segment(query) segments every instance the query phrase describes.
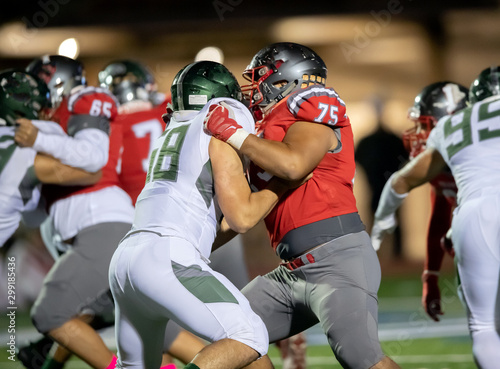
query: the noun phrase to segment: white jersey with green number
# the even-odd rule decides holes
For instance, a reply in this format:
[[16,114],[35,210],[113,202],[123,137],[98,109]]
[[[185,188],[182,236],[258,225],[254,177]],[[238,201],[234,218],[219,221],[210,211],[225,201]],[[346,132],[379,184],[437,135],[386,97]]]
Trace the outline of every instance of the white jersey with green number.
[[185,239],[194,245],[204,257],[208,258],[221,216],[215,200],[214,183],[209,153],[209,144],[212,137],[203,130],[203,122],[210,105],[224,100],[230,105],[235,115],[235,120],[249,132],[254,133],[254,121],[248,109],[238,101],[225,98],[212,99],[201,111],[183,111],[175,112],[161,137],[156,140],[154,144],[145,185],[137,200],[133,227],[131,232],[142,230],[152,231],[165,236],[173,236]]
[[29,179],[34,177],[27,175],[29,168],[33,167],[36,151],[31,148],[22,148],[18,147],[14,140],[15,127],[0,127],[0,247],[4,244],[7,239],[13,234],[18,227],[21,219],[21,213],[27,211],[31,211],[36,208],[40,197],[40,185],[36,185]]
[[468,197],[480,190],[490,189],[500,191],[500,97],[496,96],[476,103],[451,116],[443,117],[431,132],[427,142],[427,147],[435,147],[440,153],[452,171],[458,188],[458,203],[462,204]]

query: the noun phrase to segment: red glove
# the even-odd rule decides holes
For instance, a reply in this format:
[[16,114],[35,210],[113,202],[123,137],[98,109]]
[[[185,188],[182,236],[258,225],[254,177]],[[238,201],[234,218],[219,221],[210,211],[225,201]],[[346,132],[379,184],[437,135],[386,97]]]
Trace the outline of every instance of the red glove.
[[422,297],[422,305],[429,316],[436,322],[440,321],[439,316],[444,314],[441,308],[440,289],[438,283],[438,275],[434,274],[428,274],[430,273],[425,271],[422,275],[423,288]]
[[207,132],[218,139],[228,143],[237,149],[239,149],[249,134],[248,132],[244,130],[242,126],[237,123],[234,119],[234,114],[231,109],[223,102],[219,102],[221,103],[210,106],[209,111],[204,120],[204,127]]

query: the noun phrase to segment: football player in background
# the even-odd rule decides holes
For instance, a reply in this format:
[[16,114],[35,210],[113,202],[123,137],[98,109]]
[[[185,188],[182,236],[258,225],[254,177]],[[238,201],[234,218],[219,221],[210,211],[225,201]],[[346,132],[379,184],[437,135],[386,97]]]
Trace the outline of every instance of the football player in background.
[[[453,253],[449,239],[446,235],[451,226],[452,214],[453,210],[456,206],[456,200],[457,190],[455,181],[448,167],[440,174],[430,181],[431,189],[431,216],[428,230],[425,262],[422,277],[423,288],[422,295],[422,305],[429,316],[435,321],[439,321],[439,315],[443,314],[439,284],[439,274],[444,256],[446,252]],[[425,86],[416,97],[413,105],[409,110],[409,118],[414,122],[414,127],[403,133],[403,140],[412,160],[425,150],[428,136],[441,117],[452,114],[466,107],[468,102],[468,88],[446,80]],[[383,220],[378,220],[372,233],[372,242],[376,250],[382,240],[374,238],[380,225],[396,227],[396,218],[390,218]]]
[[[117,100],[105,89],[86,86],[83,65],[77,61],[60,55],[52,55],[35,59],[26,69],[46,82],[51,92],[52,106],[49,118],[58,123],[69,136],[63,137],[43,133],[30,124],[20,127],[26,135],[15,141],[22,147],[33,147],[36,151],[51,155],[65,164],[90,171],[102,170],[102,176],[98,182],[91,186],[62,187],[58,186],[44,186],[42,191],[50,216],[47,223],[63,242],[56,243],[67,248],[58,251],[62,253],[45,279],[43,287],[31,311],[32,321],[39,332],[50,337],[96,369],[114,368],[116,358],[90,324],[79,317],[92,301],[109,289],[107,274],[110,259],[119,241],[130,228],[133,217],[133,206],[129,197],[119,186],[117,168],[122,136],[121,127],[113,122],[117,112]],[[47,360],[44,368],[57,368],[61,364],[56,356]],[[92,317],[98,312],[85,312]]]
[[[483,369],[497,368],[500,360],[500,334],[498,324],[498,317],[500,313],[499,297],[500,245],[500,188],[498,184],[500,180],[500,75],[498,67],[491,67],[482,71],[470,87],[469,96],[472,105],[440,119],[426,140],[426,149],[394,175],[386,184],[380,204],[377,210],[376,218],[380,223],[379,231],[371,236],[380,240],[388,229],[382,222],[390,217],[401,204],[412,189],[435,178],[448,166],[456,182],[458,190],[457,207],[454,212],[452,223],[452,239],[460,282],[459,293],[466,307],[469,329],[473,344],[473,355],[478,366]],[[452,98],[455,102],[460,101],[462,91],[458,91]]]
[[[256,278],[242,290],[250,302],[252,309],[265,321],[271,343],[286,338],[313,326],[319,322],[338,361],[346,368],[398,368],[397,364],[383,354],[378,338],[377,325],[378,313],[377,294],[381,275],[379,261],[357,212],[352,183],[355,172],[353,135],[345,104],[334,89],[325,87],[327,69],[321,58],[309,48],[298,44],[284,42],[270,45],[259,51],[253,58],[243,76],[252,83],[245,87],[250,108],[261,117],[259,135],[253,135],[232,119],[230,110],[222,106],[213,106],[206,120],[206,128],[216,137],[228,143],[250,159],[250,180],[253,188],[263,189],[273,175],[288,180],[296,180],[313,171],[313,178],[282,198],[265,219],[273,248],[284,263],[270,273]],[[250,366],[259,368],[260,360]]]
[[[23,124],[25,120],[38,120],[42,111],[50,106],[50,95],[46,84],[35,76],[23,71],[11,70],[0,71],[0,139],[2,143],[0,150],[0,248],[18,228],[22,215],[35,228],[45,217],[44,211],[38,211],[40,196],[41,183],[80,185],[92,184],[100,178],[100,172],[91,173],[64,165],[57,160],[47,155],[39,154],[31,148],[21,147],[15,144],[16,125]],[[64,135],[64,133],[56,123],[43,121],[37,121],[35,125],[45,132]]]
[[166,99],[164,95],[158,92],[153,74],[141,63],[131,60],[117,60],[111,62],[100,72],[98,77],[101,87],[109,89],[119,102],[117,121],[123,129],[123,139],[120,156],[119,177],[122,188],[130,195],[134,204],[144,185],[153,142],[164,132],[165,124],[161,117],[165,112],[170,99]]

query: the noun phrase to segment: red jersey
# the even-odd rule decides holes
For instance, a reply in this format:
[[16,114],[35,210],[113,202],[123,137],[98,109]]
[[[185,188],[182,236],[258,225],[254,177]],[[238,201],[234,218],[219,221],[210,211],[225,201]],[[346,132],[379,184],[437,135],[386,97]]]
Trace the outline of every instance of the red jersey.
[[122,131],[120,126],[116,124],[114,120],[117,114],[117,101],[106,89],[88,86],[79,90],[63,100],[60,106],[51,118],[62,126],[61,127],[72,137],[71,127],[68,127],[69,118],[74,115],[82,115],[99,116],[109,120],[110,126],[110,140],[108,160],[107,164],[102,169],[102,177],[96,184],[89,186],[69,186],[43,185],[43,194],[46,199],[48,207],[57,200],[81,193],[86,193],[96,191],[109,186],[119,185],[119,180],[116,170],[118,163],[122,138]]
[[[328,152],[313,171],[313,177],[303,185],[284,195],[265,220],[266,225],[271,238],[271,243],[274,250],[286,233],[296,228],[318,221],[332,217],[350,213],[357,212],[356,203],[353,192],[353,181],[355,173],[354,146],[352,130],[346,111],[345,104],[333,89],[315,85],[308,87],[290,95],[276,106],[264,118],[261,124],[260,129],[263,138],[278,141],[282,141],[287,131],[292,124],[298,121],[305,121],[314,124],[325,124],[334,129],[339,142],[338,147],[333,151]],[[251,162],[250,167],[250,183],[258,189],[264,189],[272,176]]]
[[168,101],[149,109],[125,114],[119,114],[115,121],[123,128],[123,143],[121,155],[121,164],[119,170],[119,177],[121,186],[130,196],[134,205],[137,199],[144,186],[147,174],[149,158],[151,154],[153,144],[156,138],[160,137],[165,128],[165,124],[162,119],[162,115],[166,112],[166,108]]

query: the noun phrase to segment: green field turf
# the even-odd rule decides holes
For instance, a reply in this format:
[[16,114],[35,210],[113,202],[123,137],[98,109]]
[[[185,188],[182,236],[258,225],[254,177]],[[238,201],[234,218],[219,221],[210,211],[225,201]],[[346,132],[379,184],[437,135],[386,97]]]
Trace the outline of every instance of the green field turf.
[[[379,293],[380,303],[380,327],[395,324],[404,329],[396,332],[398,337],[382,341],[383,351],[395,360],[403,369],[472,369],[477,367],[473,364],[471,350],[471,342],[466,331],[456,335],[436,334],[432,337],[420,338],[413,338],[411,332],[415,332],[426,335],[429,328],[438,327],[441,323],[434,323],[428,319],[420,306],[421,285],[419,276],[407,276],[403,277],[384,277]],[[455,292],[454,276],[443,276],[441,283],[443,298],[443,305],[447,318],[455,318],[463,320],[465,313]],[[329,347],[323,344],[308,345],[307,354],[308,369],[342,368],[335,359]],[[24,367],[18,362],[12,362],[8,360],[8,355],[6,346],[7,342],[1,342],[2,348],[0,352],[0,369],[21,369]],[[30,322],[26,312],[19,312],[16,321],[16,329],[30,327]],[[73,359],[66,365],[67,369],[86,369],[90,367],[78,359]],[[272,345],[269,352],[276,368],[281,368],[281,360],[277,349]],[[8,322],[4,313],[0,318],[0,335],[5,336],[7,330]],[[413,327],[413,331],[405,330],[406,326]]]

